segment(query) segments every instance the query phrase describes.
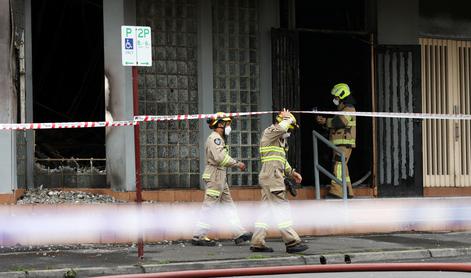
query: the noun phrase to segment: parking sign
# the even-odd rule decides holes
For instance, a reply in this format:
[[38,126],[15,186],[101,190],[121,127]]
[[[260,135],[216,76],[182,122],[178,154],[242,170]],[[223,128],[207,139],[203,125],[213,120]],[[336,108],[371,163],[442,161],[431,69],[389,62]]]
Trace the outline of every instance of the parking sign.
[[151,28],[146,26],[122,26],[121,30],[122,58],[122,64],[125,66],[152,66],[152,51]]

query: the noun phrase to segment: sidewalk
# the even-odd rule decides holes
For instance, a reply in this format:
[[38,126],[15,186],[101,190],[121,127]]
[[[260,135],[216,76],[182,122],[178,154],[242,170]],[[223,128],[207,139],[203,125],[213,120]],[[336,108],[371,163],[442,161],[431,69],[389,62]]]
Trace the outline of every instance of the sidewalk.
[[276,251],[272,253],[253,253],[249,251],[249,245],[236,246],[230,241],[221,241],[219,246],[213,247],[196,247],[184,241],[172,242],[165,242],[158,244],[146,245],[143,262],[138,261],[136,247],[123,245],[89,245],[28,247],[0,248],[0,277],[64,277],[64,273],[72,269],[77,273],[77,277],[90,277],[103,275],[145,273],[184,270],[246,267],[292,265],[319,264],[323,263],[332,264],[343,264],[351,260],[351,263],[408,260],[418,260],[436,257],[446,257],[471,256],[471,232],[458,232],[454,233],[402,233],[355,236],[326,236],[303,238],[310,248],[302,254],[287,254],[281,240],[275,239],[269,240],[268,244]]

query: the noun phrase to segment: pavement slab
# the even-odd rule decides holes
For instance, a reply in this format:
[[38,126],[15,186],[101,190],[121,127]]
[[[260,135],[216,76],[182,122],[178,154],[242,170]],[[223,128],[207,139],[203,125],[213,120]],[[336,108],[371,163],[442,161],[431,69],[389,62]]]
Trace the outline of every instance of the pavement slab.
[[0,251],[0,277],[64,277],[65,272],[73,270],[77,277],[95,277],[105,275],[159,272],[185,270],[247,267],[291,265],[361,263],[370,262],[406,260],[419,260],[429,258],[441,258],[471,255],[471,232],[452,233],[401,233],[346,236],[329,236],[307,237],[302,239],[310,248],[301,254],[290,254],[285,252],[285,247],[280,239],[268,239],[267,244],[274,248],[274,253],[254,253],[250,251],[248,243],[238,246],[231,241],[222,241],[215,247],[192,246],[188,241],[178,241],[144,245],[144,260],[137,259],[137,249],[135,245],[95,245],[91,244],[76,246],[50,246],[43,251],[42,248],[18,246]]

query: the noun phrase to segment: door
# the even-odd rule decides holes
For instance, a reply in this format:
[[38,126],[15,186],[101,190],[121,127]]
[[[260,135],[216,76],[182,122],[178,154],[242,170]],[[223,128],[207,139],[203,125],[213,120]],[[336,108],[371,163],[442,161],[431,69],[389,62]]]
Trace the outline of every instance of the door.
[[[421,121],[410,119],[377,118],[378,127],[377,132],[378,152],[377,156],[378,160],[378,192],[380,197],[402,197],[423,196],[421,140]],[[421,107],[420,72],[420,46],[409,45],[397,46],[382,45],[377,47],[377,111],[405,113],[420,112]]]
[[[471,91],[470,87],[471,73],[471,42],[422,38],[420,42],[422,50],[422,107],[424,113],[465,114],[471,114]],[[425,120],[423,127],[423,150],[424,172],[424,187],[466,187],[471,186],[470,172],[471,164],[471,121],[446,120]]]

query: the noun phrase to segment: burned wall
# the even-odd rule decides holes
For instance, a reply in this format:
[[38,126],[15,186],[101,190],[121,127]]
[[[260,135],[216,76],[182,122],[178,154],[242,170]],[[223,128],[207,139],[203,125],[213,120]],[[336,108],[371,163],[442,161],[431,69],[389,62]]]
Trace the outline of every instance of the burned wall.
[[[17,106],[17,122],[20,122],[24,120],[25,101],[24,97],[25,89],[25,54],[24,43],[25,21],[25,4],[24,0],[16,0],[11,1],[12,9],[14,37],[14,55],[15,62],[13,74],[13,85],[16,92]],[[17,182],[18,188],[26,188],[26,135],[25,131],[16,131],[16,152]]]
[[471,9],[471,5],[470,1],[464,0],[450,0],[445,2],[437,0],[419,0],[420,14],[420,35],[423,37],[432,37],[454,39],[471,39],[471,16],[469,12]]

